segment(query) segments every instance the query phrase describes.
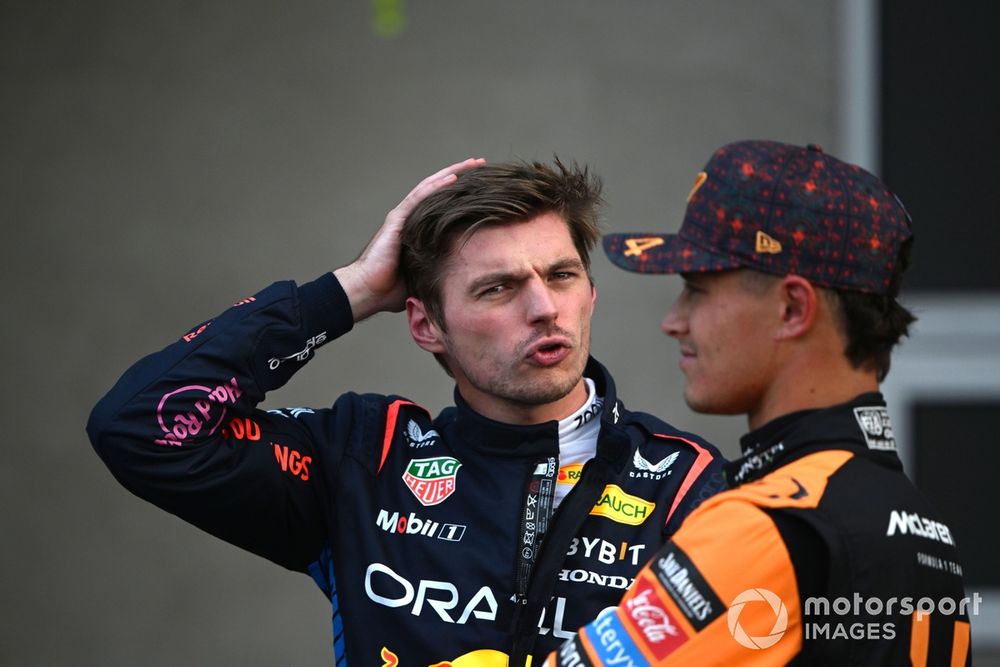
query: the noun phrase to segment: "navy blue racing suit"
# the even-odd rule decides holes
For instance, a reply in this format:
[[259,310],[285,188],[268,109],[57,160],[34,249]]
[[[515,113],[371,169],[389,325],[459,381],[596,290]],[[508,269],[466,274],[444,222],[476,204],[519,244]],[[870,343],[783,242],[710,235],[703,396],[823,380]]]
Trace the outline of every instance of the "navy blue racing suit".
[[[330,408],[257,409],[267,392],[282,386],[323,346],[354,327],[349,301],[335,276],[328,274],[310,283],[279,282],[240,302],[129,369],[93,411],[87,429],[95,449],[117,479],[132,492],[212,534],[285,567],[311,575],[331,601],[336,663],[364,665],[508,664],[534,654],[535,664],[604,608],[615,605],[638,571],[700,501],[721,488],[721,458],[713,445],[646,414],[629,412],[616,397],[613,379],[594,358],[585,369],[604,401],[580,421],[601,420],[596,457],[575,469],[560,469],[557,422],[520,427],[495,422],[474,412],[456,391],[456,404],[433,419],[423,407],[398,396],[345,393]],[[576,484],[554,512],[552,499],[555,486]]]

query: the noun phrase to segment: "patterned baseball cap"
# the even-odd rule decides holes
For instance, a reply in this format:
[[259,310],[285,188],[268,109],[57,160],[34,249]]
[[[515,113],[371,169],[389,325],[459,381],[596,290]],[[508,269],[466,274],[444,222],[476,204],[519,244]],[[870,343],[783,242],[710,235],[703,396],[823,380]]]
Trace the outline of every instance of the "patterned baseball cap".
[[893,293],[899,286],[891,284],[901,245],[912,237],[910,217],[900,201],[875,175],[827,154],[817,145],[802,147],[771,141],[740,141],[719,148],[698,175],[689,197],[685,216],[678,234],[638,233],[604,235],[603,243],[606,254],[616,266],[639,273],[713,272],[743,267],[779,275],[794,273],[826,287],[880,294]]

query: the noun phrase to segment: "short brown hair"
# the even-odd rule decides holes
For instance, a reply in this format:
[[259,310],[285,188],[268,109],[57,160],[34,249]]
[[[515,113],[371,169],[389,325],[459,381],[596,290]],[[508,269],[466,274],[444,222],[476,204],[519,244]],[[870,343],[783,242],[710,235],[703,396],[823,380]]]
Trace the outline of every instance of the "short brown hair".
[[[910,325],[917,321],[917,317],[896,300],[903,281],[903,274],[910,265],[910,251],[913,246],[912,237],[902,243],[893,268],[887,295],[817,286],[817,291],[826,301],[833,313],[834,320],[847,341],[844,346],[844,355],[854,368],[873,371],[878,382],[885,380],[892,362],[892,351],[902,338],[910,334]],[[778,276],[750,269],[743,269],[742,283],[747,289],[760,291],[782,278]]]
[[874,370],[878,381],[882,382],[888,374],[891,363],[891,352],[904,336],[908,336],[910,325],[916,321],[916,317],[896,300],[901,286],[903,274],[909,266],[913,238],[902,243],[892,274],[888,294],[872,294],[846,290],[830,290],[837,297],[834,301],[836,315],[847,338],[845,354],[854,367]]
[[[853,368],[875,372],[877,381],[883,382],[890,370],[892,349],[905,337],[909,335],[909,328],[917,318],[897,300],[903,276],[910,263],[910,255],[913,242],[912,237],[902,243],[893,269],[888,294],[874,294],[851,290],[817,287],[817,291],[826,301],[832,310],[835,322],[846,339],[844,354]],[[779,280],[780,276],[744,268],[741,283],[748,289],[760,292]]]
[[458,240],[466,239],[481,227],[517,223],[551,211],[559,214],[567,224],[574,244],[589,274],[590,252],[599,238],[598,212],[602,203],[600,178],[575,164],[567,166],[556,157],[552,166],[537,162],[520,162],[489,164],[459,174],[456,182],[430,195],[415,208],[406,219],[402,234],[401,272],[409,294],[423,302],[431,319],[444,330],[444,323],[440,284],[444,267]]

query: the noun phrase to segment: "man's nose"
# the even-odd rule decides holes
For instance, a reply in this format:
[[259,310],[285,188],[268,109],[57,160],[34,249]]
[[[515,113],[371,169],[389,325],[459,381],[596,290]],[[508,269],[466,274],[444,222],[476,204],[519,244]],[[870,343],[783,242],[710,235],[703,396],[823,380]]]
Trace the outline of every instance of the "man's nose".
[[667,335],[673,337],[678,337],[687,333],[687,320],[681,311],[678,301],[675,301],[665,314],[661,322],[661,330]]
[[548,321],[552,321],[556,319],[558,315],[558,310],[554,296],[550,288],[542,280],[533,280],[529,282],[527,289],[527,302],[528,317],[530,322]]

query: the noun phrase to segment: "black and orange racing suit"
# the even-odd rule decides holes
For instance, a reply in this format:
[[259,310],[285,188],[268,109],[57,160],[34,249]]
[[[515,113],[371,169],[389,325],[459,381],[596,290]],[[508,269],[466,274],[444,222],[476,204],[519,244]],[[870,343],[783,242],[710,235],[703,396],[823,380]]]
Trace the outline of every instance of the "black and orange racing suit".
[[[334,652],[338,665],[507,665],[508,655],[543,657],[604,608],[615,604],[641,567],[703,498],[721,489],[721,460],[712,446],[653,417],[625,409],[605,368],[591,358],[585,370],[602,400],[578,416],[581,425],[601,420],[595,458],[560,471],[558,422],[527,426],[501,424],[474,413],[456,392],[456,405],[433,418],[420,406],[396,396],[346,393],[331,408],[258,410],[265,393],[283,385],[321,346],[353,328],[350,304],[335,276],[329,274],[308,284],[277,283],[192,330],[181,339],[133,366],[94,410],[87,428],[96,451],[129,490],[211,533],[288,568],[311,574],[333,604]],[[555,485],[576,483],[553,514]]]
[[965,598],[958,555],[951,532],[902,471],[883,398],[875,392],[827,409],[803,411],[781,417],[741,439],[745,456],[725,467],[732,488],[704,502],[644,568],[617,608],[606,611],[548,659],[549,666],[635,665],[969,665],[970,616],[980,601]]

